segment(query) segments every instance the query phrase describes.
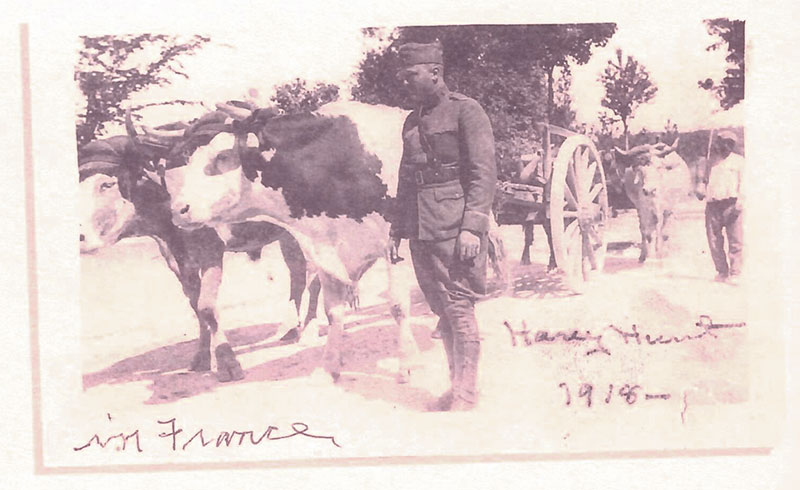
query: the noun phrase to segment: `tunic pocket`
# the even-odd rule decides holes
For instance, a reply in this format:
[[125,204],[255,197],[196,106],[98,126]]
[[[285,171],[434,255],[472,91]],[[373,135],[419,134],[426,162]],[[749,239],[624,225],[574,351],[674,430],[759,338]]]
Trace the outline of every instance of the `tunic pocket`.
[[437,239],[450,238],[456,236],[460,229],[465,208],[465,197],[460,182],[456,181],[442,186],[424,189],[420,189],[418,196],[420,229],[426,231],[425,235],[429,235]]

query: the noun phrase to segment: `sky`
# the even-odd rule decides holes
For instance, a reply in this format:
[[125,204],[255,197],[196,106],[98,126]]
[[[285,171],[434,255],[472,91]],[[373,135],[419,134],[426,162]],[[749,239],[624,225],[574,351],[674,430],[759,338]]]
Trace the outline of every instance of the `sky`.
[[[329,22],[319,23],[312,30],[301,22],[281,24],[281,29],[226,29],[203,31],[214,41],[194,55],[183,60],[188,79],[176,78],[171,86],[149,90],[136,96],[134,104],[178,98],[203,101],[209,108],[219,101],[243,98],[253,88],[258,94],[253,101],[267,105],[275,85],[296,79],[339,84],[342,98],[349,98],[349,89],[359,62],[374,41],[365,40],[359,29],[345,19],[331,18]],[[683,131],[719,126],[743,124],[742,104],[729,111],[721,111],[713,96],[697,87],[697,81],[709,77],[717,79],[725,72],[724,51],[708,52],[705,48],[714,41],[699,19],[688,20],[678,14],[670,18],[637,16],[634,20],[621,18],[617,22],[618,30],[606,47],[596,49],[589,64],[572,67],[573,79],[571,94],[579,123],[596,124],[604,88],[597,79],[616,48],[621,48],[625,54],[633,56],[645,66],[658,87],[658,93],[651,102],[639,108],[630,122],[631,132],[643,128],[661,130],[669,119]],[[182,107],[153,109],[145,115],[154,125],[201,113],[205,110],[199,106],[193,109]]]

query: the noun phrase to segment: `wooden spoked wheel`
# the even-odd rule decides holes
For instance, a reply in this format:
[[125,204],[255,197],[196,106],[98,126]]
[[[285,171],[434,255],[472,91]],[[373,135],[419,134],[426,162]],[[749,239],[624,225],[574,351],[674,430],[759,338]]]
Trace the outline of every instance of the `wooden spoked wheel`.
[[581,291],[586,281],[595,273],[602,272],[607,246],[605,234],[609,213],[606,182],[600,156],[591,140],[583,135],[575,135],[567,138],[561,146],[553,163],[550,181],[549,209],[553,246],[557,267],[564,272],[567,286],[577,292]]

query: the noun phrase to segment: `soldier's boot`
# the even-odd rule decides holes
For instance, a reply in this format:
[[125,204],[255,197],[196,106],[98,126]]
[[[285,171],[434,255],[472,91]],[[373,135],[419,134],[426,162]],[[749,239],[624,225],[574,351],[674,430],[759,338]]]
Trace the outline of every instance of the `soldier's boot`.
[[440,319],[437,325],[437,330],[440,331],[448,364],[451,386],[447,391],[427,406],[429,411],[449,411],[453,400],[453,387],[455,376],[455,364],[454,341],[453,332],[448,326],[443,324],[444,320]]
[[450,411],[468,411],[473,409],[476,405],[478,401],[477,379],[478,367],[478,363],[480,355],[480,343],[477,341],[463,341],[455,343],[455,374],[453,394],[453,401],[450,407]]

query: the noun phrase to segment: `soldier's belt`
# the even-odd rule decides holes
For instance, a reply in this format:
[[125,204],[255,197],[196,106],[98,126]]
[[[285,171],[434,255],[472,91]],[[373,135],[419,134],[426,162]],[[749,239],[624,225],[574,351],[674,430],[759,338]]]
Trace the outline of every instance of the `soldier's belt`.
[[454,166],[450,167],[438,167],[422,170],[414,171],[414,177],[417,185],[436,184],[459,180],[460,176],[458,168],[459,167]]

